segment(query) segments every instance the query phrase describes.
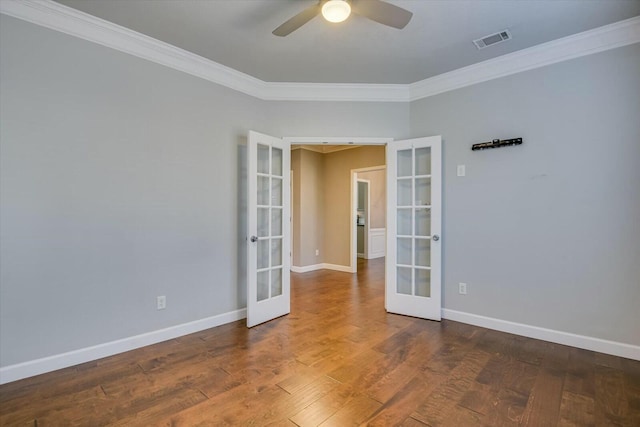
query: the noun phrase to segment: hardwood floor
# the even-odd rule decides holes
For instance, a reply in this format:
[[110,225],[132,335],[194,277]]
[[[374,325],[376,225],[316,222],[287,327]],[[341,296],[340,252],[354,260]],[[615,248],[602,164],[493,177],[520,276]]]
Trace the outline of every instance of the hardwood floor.
[[278,426],[345,426],[354,425],[389,426],[452,426],[499,425],[574,426],[605,425],[640,426],[640,362],[497,332],[450,321],[435,322],[388,314],[383,310],[383,260],[361,261],[361,272],[357,275],[324,270],[305,274],[292,274],[292,314],[248,330],[242,321],[74,367],[0,386],[0,426],[91,426],[114,425],[139,426],[271,425]]

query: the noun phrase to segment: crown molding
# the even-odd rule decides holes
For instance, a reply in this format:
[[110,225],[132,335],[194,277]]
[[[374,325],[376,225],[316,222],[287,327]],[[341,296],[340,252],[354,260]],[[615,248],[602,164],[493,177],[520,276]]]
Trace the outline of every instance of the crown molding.
[[348,146],[338,145],[291,145],[291,151],[298,150],[305,150],[314,152],[322,154],[327,154],[335,152],[353,149],[360,148],[360,145],[352,145]]
[[393,138],[379,137],[374,138],[372,137],[283,137],[284,141],[292,145],[316,145],[320,146],[325,145],[384,145],[393,141]]
[[410,102],[434,95],[521,72],[623,46],[640,42],[640,16],[625,20],[531,47],[475,64],[410,84]]
[[263,100],[288,101],[406,102],[414,101],[441,93],[563,61],[631,44],[640,42],[640,17],[636,17],[525,49],[410,84],[339,84],[266,82],[169,44],[50,0],[0,0],[0,13],[4,14],[89,41],[175,69]]
[[266,83],[258,79],[164,42],[50,0],[0,0],[0,12],[7,15],[114,49],[147,60],[190,74],[252,96],[265,91]]

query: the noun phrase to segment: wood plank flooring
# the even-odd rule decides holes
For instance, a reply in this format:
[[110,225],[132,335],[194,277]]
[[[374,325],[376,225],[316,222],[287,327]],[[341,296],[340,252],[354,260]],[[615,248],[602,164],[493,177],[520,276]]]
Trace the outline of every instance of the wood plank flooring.
[[341,426],[359,425],[382,426],[494,426],[511,425],[534,426],[640,426],[640,362],[516,336],[450,321],[434,322],[385,313],[383,307],[384,264],[382,259],[361,261],[358,275],[323,270],[304,274],[292,274],[292,314],[248,330],[241,321],[100,360],[0,386],[0,426],[267,426]]

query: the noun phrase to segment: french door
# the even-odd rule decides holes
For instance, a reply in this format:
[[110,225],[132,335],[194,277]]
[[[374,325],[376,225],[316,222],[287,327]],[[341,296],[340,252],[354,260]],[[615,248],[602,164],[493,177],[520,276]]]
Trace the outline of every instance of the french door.
[[385,307],[388,312],[435,320],[441,320],[441,136],[390,142],[387,146],[387,234]]
[[286,314],[290,313],[290,206],[290,144],[281,139],[250,131],[248,138],[248,165],[247,169],[248,191],[248,208],[247,307],[247,326],[251,327]]

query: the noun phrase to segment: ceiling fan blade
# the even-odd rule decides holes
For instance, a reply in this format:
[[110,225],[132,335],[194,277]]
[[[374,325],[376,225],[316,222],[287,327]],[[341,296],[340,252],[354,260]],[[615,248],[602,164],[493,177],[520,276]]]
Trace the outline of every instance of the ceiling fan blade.
[[302,26],[308,22],[320,13],[320,2],[315,5],[309,7],[288,20],[273,31],[272,33],[277,36],[283,37],[288,35]]
[[412,17],[413,13],[407,10],[381,0],[352,0],[352,11],[357,14],[382,24],[399,29],[403,28],[408,24]]

